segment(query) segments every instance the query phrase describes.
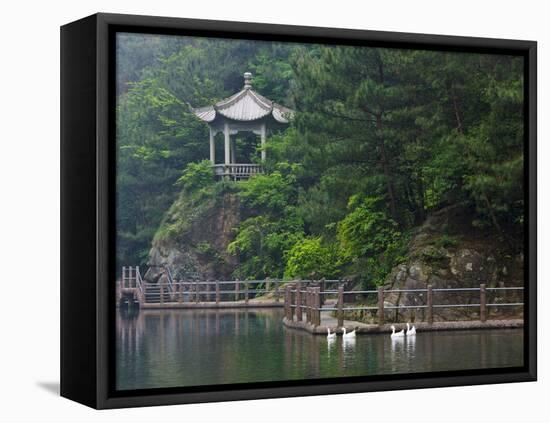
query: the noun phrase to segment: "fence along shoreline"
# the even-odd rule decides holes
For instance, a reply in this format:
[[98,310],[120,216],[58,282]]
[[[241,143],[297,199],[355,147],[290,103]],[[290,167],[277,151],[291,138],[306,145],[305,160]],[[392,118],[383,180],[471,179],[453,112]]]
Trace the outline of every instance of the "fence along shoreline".
[[[265,307],[282,307],[283,285],[293,281],[279,279],[249,280],[175,281],[169,268],[165,267],[164,278],[157,283],[146,282],[142,279],[139,267],[131,267],[123,266],[121,279],[117,281],[116,288],[117,293],[116,304],[119,308],[126,300],[126,305],[133,304],[145,309],[168,308],[224,308]],[[338,280],[326,280],[326,283],[336,283],[341,284],[346,281]],[[271,295],[268,299],[263,296],[267,294]],[[304,283],[314,283],[314,281],[304,281]]]
[[[514,318],[506,319],[489,319],[489,309],[496,308],[523,307],[523,302],[505,302],[491,303],[487,302],[487,292],[523,291],[523,287],[488,287],[481,283],[479,287],[451,288],[433,288],[430,284],[426,288],[416,289],[385,289],[380,286],[377,290],[351,291],[346,291],[343,285],[338,286],[338,290],[328,290],[322,289],[315,284],[310,284],[303,290],[301,281],[289,283],[285,287],[285,316],[282,322],[286,327],[303,330],[313,334],[319,334],[326,335],[328,327],[334,332],[338,332],[343,328],[349,331],[355,330],[359,333],[386,333],[391,331],[391,325],[395,325],[398,331],[403,328],[407,322],[396,322],[386,317],[386,310],[399,310],[423,309],[427,312],[425,321],[415,321],[414,324],[419,331],[456,330],[495,328],[522,328],[524,324],[523,319]],[[434,313],[444,308],[473,308],[479,310],[479,319],[447,321],[434,321]],[[434,293],[457,293],[460,292],[470,292],[479,294],[479,303],[444,304],[434,303]],[[415,305],[386,305],[384,296],[389,293],[405,293],[426,294],[426,303]],[[377,294],[376,306],[367,305],[361,306],[345,306],[344,299],[346,295],[368,295]],[[344,320],[345,311],[363,311],[376,312],[377,323],[366,323],[350,320]],[[326,294],[331,295],[337,295],[336,303],[331,307],[324,307]],[[335,312],[336,317],[326,316],[326,312]]]
[[[123,267],[121,280],[117,282],[117,307],[124,305],[124,301],[132,300],[142,309],[209,309],[284,307],[283,323],[285,327],[307,331],[312,334],[326,334],[329,327],[334,333],[344,328],[362,333],[387,333],[393,323],[399,330],[405,323],[396,322],[386,317],[386,311],[391,310],[397,311],[414,309],[425,310],[425,321],[414,321],[416,328],[421,331],[478,329],[489,328],[523,328],[523,319],[490,319],[489,310],[496,308],[523,307],[523,302],[491,303],[487,301],[487,294],[492,292],[523,291],[524,287],[488,287],[484,284],[474,287],[448,288],[433,288],[430,284],[426,288],[414,289],[385,289],[381,286],[376,290],[345,290],[346,280],[280,280],[276,279],[237,281],[174,281],[169,268],[166,273],[167,277],[163,283],[148,283],[143,281],[138,267]],[[434,321],[434,315],[439,310],[446,308],[478,309],[479,319],[448,321]],[[442,304],[434,303],[434,293],[460,293],[469,292],[476,294],[480,300],[472,303]],[[391,293],[425,295],[426,300],[423,304],[411,305],[386,305],[385,296]],[[377,323],[366,323],[350,320],[344,320],[345,313],[350,311],[367,311],[376,314]],[[377,295],[376,305],[345,304],[344,298],[356,295],[366,296]],[[326,304],[327,297],[336,297],[332,304]],[[270,298],[262,297],[266,294],[271,294]]]

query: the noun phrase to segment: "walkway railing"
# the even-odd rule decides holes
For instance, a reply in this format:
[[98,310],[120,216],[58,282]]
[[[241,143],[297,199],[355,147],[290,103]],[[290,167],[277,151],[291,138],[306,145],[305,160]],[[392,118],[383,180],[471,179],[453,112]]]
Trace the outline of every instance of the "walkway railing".
[[139,266],[133,267],[127,267],[125,265],[122,269],[121,279],[118,286],[117,295],[117,303],[120,301],[123,295],[134,297],[138,302],[143,302],[145,297],[144,283],[142,279]]
[[173,297],[175,289],[174,288],[174,282],[170,268],[168,266],[164,266],[165,271],[167,276],[168,284],[167,283],[168,294]]
[[[169,283],[144,283],[145,292],[160,290],[160,295],[152,300],[145,294],[146,303],[158,303],[164,305],[168,303],[213,303],[217,304],[227,302],[243,302],[247,304],[251,301],[268,294],[272,294],[271,298],[264,298],[263,301],[279,303],[283,292],[282,285],[288,284],[289,280],[273,279],[268,279],[264,280],[239,280],[217,281],[176,281]],[[326,284],[333,283],[337,284],[343,282],[340,280],[326,280]],[[310,281],[300,281],[304,286],[316,282]]]
[[[285,286],[284,302],[285,312],[285,318],[290,321],[304,321],[315,326],[321,325],[321,312],[336,312],[339,327],[344,325],[344,313],[348,311],[369,311],[376,312],[378,324],[382,326],[385,322],[385,310],[426,309],[426,320],[429,325],[434,323],[434,310],[460,308],[479,308],[479,320],[484,323],[487,319],[488,309],[492,307],[514,307],[523,306],[524,302],[513,302],[507,303],[499,302],[491,303],[487,302],[487,292],[523,291],[524,287],[488,287],[484,284],[480,284],[479,287],[463,288],[434,288],[429,284],[426,289],[396,289],[384,290],[383,286],[375,290],[353,291],[346,291],[343,285],[339,286],[337,290],[327,290],[313,284],[305,287],[298,281]],[[477,293],[478,302],[470,303],[446,304],[434,303],[434,293],[463,293],[465,292]],[[416,300],[421,300],[424,304],[412,305],[385,305],[385,295],[392,294],[412,294],[417,296]],[[377,295],[377,305],[357,305],[345,306],[344,299],[345,295]],[[327,296],[336,296],[336,304],[332,307],[322,307]],[[426,295],[426,299],[418,297]]]
[[[348,281],[323,279],[315,281],[311,280],[296,280],[292,281],[277,279],[254,280],[194,281],[175,280],[168,266],[162,266],[167,277],[159,279],[159,283],[149,283],[142,280],[139,267],[122,267],[119,295],[133,293],[140,303],[163,306],[190,304],[209,306],[224,303],[237,303],[248,305],[251,300],[255,300],[251,304],[267,303],[279,306],[282,294],[285,318],[290,321],[304,321],[315,326],[321,326],[321,312],[335,312],[339,327],[343,326],[345,313],[353,311],[371,311],[376,317],[379,325],[385,324],[387,310],[425,310],[425,321],[429,324],[433,324],[434,316],[439,310],[461,308],[478,309],[480,321],[485,322],[488,317],[488,310],[495,307],[522,307],[524,302],[488,302],[488,293],[523,292],[524,287],[488,287],[482,283],[478,287],[456,288],[433,288],[430,284],[424,289],[393,289],[385,290],[382,286],[375,290],[345,291]],[[434,294],[470,293],[473,297],[470,302],[445,303],[434,301]],[[409,304],[389,305],[385,303],[386,296],[391,294],[406,294],[412,296],[407,299]],[[376,296],[376,301],[371,301],[369,305],[358,305],[355,298],[360,295],[363,297]],[[333,302],[325,305],[332,296]]]
[[138,283],[139,266],[135,267],[130,267],[122,266],[121,283],[121,288],[138,288]]
[[195,281],[176,280],[168,266],[158,266],[166,277],[160,277],[158,283],[152,283],[143,281],[138,267],[126,267],[122,267],[122,275],[120,287],[125,289],[127,293],[134,289],[140,302],[154,305],[167,306],[178,304],[201,304],[206,306],[214,304],[242,302],[246,305],[252,300],[258,300],[253,303],[257,305],[260,301],[259,297],[263,297],[260,302],[283,306],[281,299],[285,284],[299,282],[303,287],[312,284],[317,286],[321,283],[323,287],[338,286],[346,282],[342,280],[302,281],[291,281],[279,279],[247,280],[229,280]]

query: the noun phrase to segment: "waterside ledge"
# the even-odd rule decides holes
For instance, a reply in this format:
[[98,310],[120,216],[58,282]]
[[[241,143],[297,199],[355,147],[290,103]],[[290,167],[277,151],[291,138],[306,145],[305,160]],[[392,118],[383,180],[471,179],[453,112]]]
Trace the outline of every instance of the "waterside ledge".
[[284,306],[284,302],[268,301],[257,301],[251,300],[247,302],[243,301],[226,301],[217,303],[215,302],[182,302],[146,303],[147,302],[140,304],[139,308],[142,309],[207,309],[252,308],[272,308],[276,307],[281,308]]
[[[418,322],[414,324],[418,332],[431,331],[464,330],[491,329],[524,328],[524,319],[509,319],[507,320],[489,320],[485,322],[477,321],[434,322],[432,325],[425,322]],[[289,320],[285,317],[282,322],[285,327],[305,331],[311,334],[320,335],[326,335],[328,327],[333,332],[341,332],[336,325],[322,325],[316,326],[304,321]],[[344,321],[344,326],[347,331],[356,330],[357,334],[374,334],[391,333],[391,329],[392,323],[380,325],[348,321]],[[406,325],[401,323],[399,324],[395,323],[394,325],[397,331],[402,329],[406,329]]]

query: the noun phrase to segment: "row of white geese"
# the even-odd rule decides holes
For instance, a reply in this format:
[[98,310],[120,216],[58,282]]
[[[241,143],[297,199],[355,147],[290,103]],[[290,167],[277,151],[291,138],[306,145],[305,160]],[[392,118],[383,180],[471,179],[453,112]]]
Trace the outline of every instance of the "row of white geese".
[[[393,325],[391,326],[392,332],[390,336],[392,338],[398,338],[408,336],[416,336],[416,329],[414,325],[411,327],[409,323],[406,323],[407,328],[406,333],[404,329],[398,332],[395,331],[395,326]],[[345,327],[343,329],[343,333],[342,337],[345,339],[356,338],[356,329],[348,333]],[[331,340],[336,338],[337,334],[334,332],[331,333],[330,328],[327,328],[327,340]]]
[[[343,328],[343,335],[342,333],[343,338],[347,339],[351,338],[355,338],[356,334],[356,330],[352,330],[354,331],[348,333],[346,332],[346,328]],[[337,334],[335,332],[331,333],[330,328],[327,328],[327,333],[328,331],[327,338],[328,340],[332,340],[335,339]]]
[[393,325],[391,326],[392,332],[390,336],[392,338],[397,338],[407,336],[415,336],[416,334],[416,329],[414,325],[411,328],[409,323],[406,323],[407,328],[406,333],[404,329],[398,332],[395,331],[395,326]]

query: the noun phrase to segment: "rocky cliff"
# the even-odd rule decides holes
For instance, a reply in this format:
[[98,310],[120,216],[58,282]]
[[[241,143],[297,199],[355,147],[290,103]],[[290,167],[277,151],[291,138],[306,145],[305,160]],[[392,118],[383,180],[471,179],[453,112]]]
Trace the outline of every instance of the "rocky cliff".
[[[421,227],[416,230],[411,240],[406,262],[395,267],[386,280],[385,289],[423,289],[430,285],[434,288],[457,288],[478,287],[482,283],[489,287],[523,286],[524,258],[521,249],[497,237],[493,232],[474,229],[471,225],[471,217],[466,215],[460,207],[455,206],[444,209],[430,216]],[[458,293],[438,292],[434,293],[434,304],[479,304],[479,292],[463,291]],[[386,305],[422,305],[426,303],[426,295],[415,293],[390,293],[385,296]],[[459,320],[463,318],[475,318],[478,311],[477,307],[466,308],[438,309],[434,312],[434,320]],[[518,291],[489,291],[487,295],[487,303],[510,302],[522,301],[522,294]],[[400,321],[407,320],[424,320],[424,310],[410,309],[404,312],[390,311],[386,317]],[[492,315],[521,315],[521,308],[492,307],[489,310]]]
[[204,192],[199,196],[190,197],[184,194],[174,203],[167,215],[153,242],[149,255],[149,263],[150,267],[145,276],[149,282],[157,282],[162,273],[162,266],[167,265],[171,270],[174,278],[180,280],[200,280],[231,279],[231,275],[236,265],[235,258],[227,253],[227,245],[233,240],[234,230],[241,221],[241,212],[238,197],[230,191],[220,192],[212,190]]
[[[482,283],[489,287],[523,286],[524,270],[522,247],[500,237],[493,231],[474,228],[471,223],[473,218],[458,206],[451,206],[432,214],[412,234],[405,260],[393,269],[387,277],[384,286],[385,290],[424,289],[430,284],[434,289],[479,287]],[[237,258],[227,252],[227,246],[233,241],[236,227],[252,212],[242,207],[235,189],[229,189],[221,184],[216,185],[192,194],[183,193],[170,209],[154,240],[149,255],[149,269],[144,278],[150,282],[157,282],[163,275],[162,266],[168,265],[175,279],[188,281],[197,280],[231,280],[233,272],[238,265]],[[461,291],[457,293],[443,292],[434,292],[434,304],[479,304],[479,291]],[[407,306],[426,305],[426,293],[389,292],[385,297],[386,306],[403,305]],[[456,320],[477,318],[478,307],[435,309],[434,320]],[[419,321],[425,319],[425,309],[410,308],[405,311],[387,310],[386,319],[398,321]],[[487,303],[510,302],[522,302],[522,291],[488,291]],[[492,317],[508,316],[521,317],[521,307],[491,307],[489,311]],[[356,313],[346,318],[369,321],[376,319],[375,313],[367,314]],[[368,301],[376,304],[376,297]]]

